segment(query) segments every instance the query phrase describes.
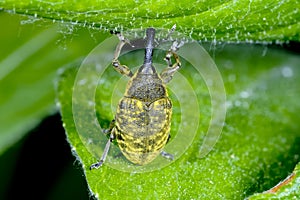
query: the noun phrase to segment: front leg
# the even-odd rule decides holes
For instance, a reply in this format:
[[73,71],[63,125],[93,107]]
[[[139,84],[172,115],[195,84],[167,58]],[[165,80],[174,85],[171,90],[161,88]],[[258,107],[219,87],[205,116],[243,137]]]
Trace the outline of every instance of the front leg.
[[130,44],[129,40],[125,38],[124,37],[120,32],[110,32],[117,35],[120,41],[116,48],[114,55],[114,57],[112,61],[112,64],[116,71],[117,71],[121,74],[125,75],[132,78],[133,74],[129,68],[125,65],[122,65],[119,61],[118,59],[123,46],[127,43],[128,44]]
[[[175,72],[181,67],[181,63],[179,57],[176,52],[180,47],[184,45],[184,43],[182,40],[179,44],[177,41],[174,41],[171,47],[167,53],[165,59],[167,63],[168,67],[163,70],[160,75],[162,79],[165,84],[169,82],[172,78]],[[171,56],[173,56],[175,60],[175,63],[173,64],[172,65]]]

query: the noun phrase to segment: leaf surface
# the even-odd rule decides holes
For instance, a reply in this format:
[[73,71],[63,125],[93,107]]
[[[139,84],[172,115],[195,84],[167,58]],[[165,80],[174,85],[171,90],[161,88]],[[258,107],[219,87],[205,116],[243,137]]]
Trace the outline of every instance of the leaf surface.
[[[227,95],[227,116],[222,136],[210,154],[202,159],[198,158],[200,148],[210,120],[210,97],[202,78],[193,75],[194,71],[187,63],[183,62],[183,67],[179,73],[185,77],[196,91],[202,116],[196,136],[192,144],[184,154],[172,164],[159,170],[145,173],[130,173],[114,169],[108,166],[112,158],[98,170],[89,170],[90,165],[98,160],[101,154],[95,156],[90,150],[82,139],[76,128],[84,126],[91,138],[90,143],[94,143],[91,135],[95,134],[99,139],[104,138],[101,131],[92,134],[85,124],[75,123],[73,118],[72,101],[82,105],[82,111],[96,105],[98,120],[102,127],[108,127],[110,121],[114,116],[111,95],[114,91],[120,77],[110,66],[104,74],[97,92],[107,94],[102,96],[96,95],[96,103],[85,104],[83,93],[81,98],[74,98],[71,90],[78,72],[76,68],[70,68],[63,74],[58,86],[58,96],[61,107],[62,115],[68,138],[74,152],[82,163],[91,192],[100,199],[124,198],[149,199],[242,199],[256,192],[261,192],[270,188],[289,174],[299,160],[299,148],[300,128],[298,124],[300,107],[299,98],[299,71],[298,64],[300,60],[299,56],[274,48],[226,45],[214,52],[215,60],[224,80]],[[178,128],[180,121],[180,114],[178,110],[181,102],[177,102],[176,97],[171,95],[175,103],[172,121],[173,127],[171,134]],[[140,58],[139,54],[121,57],[128,66],[136,66]],[[93,73],[86,73],[86,79],[96,80]],[[82,83],[87,89],[92,87],[88,81]],[[105,143],[102,143],[95,147],[103,151]],[[107,108],[106,112],[101,112],[103,108]],[[93,121],[87,123],[99,123]]]
[[176,23],[179,31],[192,37],[197,40],[206,41],[244,42],[257,43],[274,42],[299,41],[300,23],[300,5],[299,0],[295,0],[271,1],[273,0],[229,1],[225,0],[219,1],[210,1],[206,0],[196,2],[191,0],[175,1],[168,0],[158,1],[142,1],[144,2],[123,0],[117,1],[108,0],[104,1],[77,1],[67,0],[59,2],[53,1],[49,1],[25,0],[21,2],[16,0],[5,0],[0,2],[0,7],[6,11],[29,15],[39,18],[40,17],[67,22],[104,29],[121,29],[125,30],[142,28],[144,29],[151,26],[159,28],[170,28]]

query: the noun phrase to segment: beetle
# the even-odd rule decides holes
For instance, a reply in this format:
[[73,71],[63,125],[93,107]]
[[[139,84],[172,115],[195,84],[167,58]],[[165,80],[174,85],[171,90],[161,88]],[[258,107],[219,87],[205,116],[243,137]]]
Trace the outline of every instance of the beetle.
[[[118,37],[120,41],[116,48],[112,62],[112,65],[118,73],[131,77],[129,78],[124,95],[119,102],[115,116],[110,125],[109,129],[104,131],[109,137],[102,156],[99,162],[91,165],[90,169],[98,168],[102,166],[107,156],[111,143],[116,141],[123,155],[131,162],[138,165],[144,165],[149,163],[155,159],[159,154],[169,159],[173,160],[173,155],[163,151],[163,149],[170,137],[170,130],[172,110],[172,104],[171,100],[168,96],[166,85],[172,78],[175,72],[182,66],[176,51],[184,44],[176,41],[173,42],[165,57],[167,66],[159,75],[153,65],[152,59],[155,42],[155,36],[156,30],[153,28],[147,28],[146,30],[144,62],[134,74],[126,65],[121,64],[118,59],[122,48],[126,43],[131,44],[119,31],[115,33]],[[174,25],[169,32],[168,37],[175,30],[176,26]],[[172,64],[172,56],[174,57],[176,63]]]

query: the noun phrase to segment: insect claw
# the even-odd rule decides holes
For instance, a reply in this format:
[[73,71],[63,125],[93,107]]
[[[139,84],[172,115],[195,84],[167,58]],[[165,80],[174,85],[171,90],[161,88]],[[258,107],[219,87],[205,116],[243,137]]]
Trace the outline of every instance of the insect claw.
[[91,165],[90,168],[90,170],[95,169],[97,169],[101,167],[104,161],[102,160],[100,160],[100,161],[96,163]]
[[176,25],[175,23],[169,31],[166,39],[168,40],[172,34],[175,30],[176,29]]
[[114,35],[120,34],[120,31],[112,30],[110,30],[111,35],[112,34],[116,34]]
[[170,30],[169,32],[170,34],[174,32],[176,28],[176,24],[174,24]]
[[171,161],[174,160],[174,156],[173,155],[168,153],[164,151],[163,150],[160,154],[165,158],[171,160]]

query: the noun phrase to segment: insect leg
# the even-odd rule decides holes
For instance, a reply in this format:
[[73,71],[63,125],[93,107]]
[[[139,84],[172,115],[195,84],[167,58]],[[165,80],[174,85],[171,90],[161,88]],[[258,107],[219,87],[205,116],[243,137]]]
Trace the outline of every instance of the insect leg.
[[[171,47],[168,51],[165,57],[165,59],[167,63],[168,67],[163,70],[160,75],[164,83],[168,83],[172,78],[175,72],[181,67],[181,63],[179,57],[176,52],[180,47],[184,45],[184,43],[182,40],[179,44],[178,41],[174,41]],[[173,56],[175,60],[175,63],[173,64],[172,65],[171,56]]]
[[106,135],[110,134],[115,126],[115,119],[113,119],[110,123],[109,128],[107,129],[102,129],[102,132]]
[[[123,65],[119,62],[118,58],[122,49],[122,48],[126,43],[129,44],[130,44],[129,40],[125,38],[124,37],[121,33],[117,32],[113,34],[115,34],[117,35],[120,41],[117,46],[115,51],[113,61],[112,59],[112,64],[115,69],[121,74],[125,75],[132,78],[133,74],[129,68],[125,65]],[[113,33],[112,31],[111,33]]]
[[176,24],[175,23],[169,31],[168,36],[167,34],[167,39],[169,39],[171,35],[172,35],[176,28]]
[[112,134],[111,132],[110,137],[106,144],[104,151],[99,162],[95,163],[90,166],[90,170],[95,169],[99,169],[97,168],[101,167],[105,160],[107,156],[111,144],[114,139],[114,135],[113,132],[114,132],[112,129]]
[[163,42],[168,41],[170,41],[170,38],[172,34],[173,34],[176,28],[176,24],[175,23],[169,31],[165,39],[162,39]]
[[160,154],[165,158],[170,160],[174,160],[174,156],[173,155],[168,153],[164,151],[163,150]]

